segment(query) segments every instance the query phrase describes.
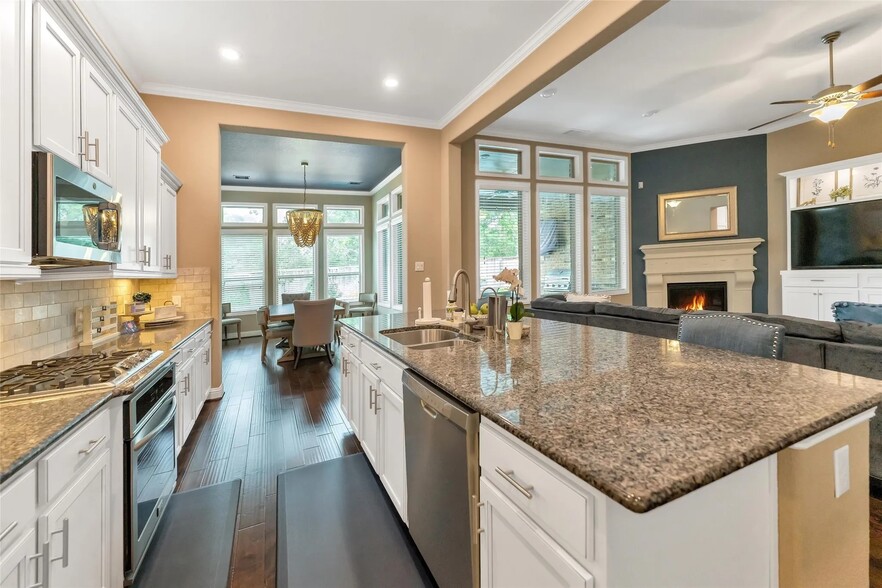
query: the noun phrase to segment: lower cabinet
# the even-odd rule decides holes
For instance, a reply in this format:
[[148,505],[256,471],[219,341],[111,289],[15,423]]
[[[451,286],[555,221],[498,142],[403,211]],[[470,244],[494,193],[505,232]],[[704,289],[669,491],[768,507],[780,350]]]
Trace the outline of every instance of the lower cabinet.
[[211,389],[211,329],[207,327],[194,334],[179,346],[179,357],[176,364],[176,455],[180,451],[192,430]]
[[37,553],[36,529],[32,526],[27,532],[11,549],[5,550],[0,558],[0,588],[28,588],[35,585],[38,579],[39,558],[35,557]]
[[404,426],[404,414],[403,399],[381,380],[377,403],[380,416],[380,442],[382,462],[380,478],[390,498],[395,505],[403,520],[407,523],[406,491],[405,439]]
[[192,388],[193,360],[192,358],[176,366],[176,398],[177,404],[175,418],[177,422],[176,427],[176,454],[179,453],[191,430],[196,417],[194,413],[191,392]]
[[380,452],[380,421],[376,401],[380,386],[378,377],[373,374],[370,369],[363,365],[360,371],[360,389],[361,403],[363,408],[360,429],[360,439],[364,452],[378,473],[381,471]]

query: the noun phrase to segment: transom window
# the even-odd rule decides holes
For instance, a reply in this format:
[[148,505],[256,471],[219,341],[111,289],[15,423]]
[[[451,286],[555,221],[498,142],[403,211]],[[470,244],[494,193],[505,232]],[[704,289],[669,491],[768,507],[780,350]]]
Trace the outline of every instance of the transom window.
[[273,204],[274,226],[287,226],[287,212],[291,210],[308,209],[318,209],[318,206],[314,204],[281,204],[277,203]]
[[363,226],[363,220],[364,208],[360,206],[350,206],[324,205],[324,226]]
[[594,154],[589,154],[588,158],[589,162],[589,182],[594,183],[628,186],[627,165],[627,158],[622,156]]
[[477,157],[476,172],[481,175],[502,176],[524,178],[529,176],[529,146],[504,143],[478,143],[477,148]]
[[221,207],[222,219],[222,226],[266,226],[266,219],[267,205],[263,203],[222,203]]
[[552,148],[539,147],[536,152],[537,168],[537,178],[562,181],[582,181],[582,162],[583,152]]

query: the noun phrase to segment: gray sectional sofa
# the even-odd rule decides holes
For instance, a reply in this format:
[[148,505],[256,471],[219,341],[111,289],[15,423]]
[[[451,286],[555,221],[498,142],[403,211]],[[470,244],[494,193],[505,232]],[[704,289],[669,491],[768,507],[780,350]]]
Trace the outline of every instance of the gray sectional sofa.
[[[747,313],[743,315],[760,321],[782,325],[786,332],[782,360],[882,380],[882,325],[869,325],[849,322],[837,323],[786,316]],[[548,295],[531,301],[531,310],[536,317],[625,331],[663,338],[676,339],[679,317],[686,311],[674,309],[635,306],[612,303],[567,302],[563,295]],[[871,457],[870,461],[871,485],[874,495],[882,497],[882,404],[877,417],[871,421]]]

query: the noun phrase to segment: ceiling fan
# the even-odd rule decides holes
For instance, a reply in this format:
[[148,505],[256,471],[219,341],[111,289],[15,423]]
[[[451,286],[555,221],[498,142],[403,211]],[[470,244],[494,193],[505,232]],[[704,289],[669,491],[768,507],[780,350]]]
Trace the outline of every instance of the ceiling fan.
[[822,90],[810,99],[777,101],[770,104],[811,104],[809,108],[761,124],[749,129],[751,131],[805,112],[809,112],[811,117],[828,124],[829,130],[828,146],[835,147],[834,134],[834,126],[836,122],[844,117],[850,109],[857,105],[860,100],[882,97],[882,90],[867,91],[882,83],[882,73],[856,86],[840,85],[834,84],[833,44],[840,36],[840,31],[834,31],[823,36],[821,41],[829,47],[829,64],[830,86]]

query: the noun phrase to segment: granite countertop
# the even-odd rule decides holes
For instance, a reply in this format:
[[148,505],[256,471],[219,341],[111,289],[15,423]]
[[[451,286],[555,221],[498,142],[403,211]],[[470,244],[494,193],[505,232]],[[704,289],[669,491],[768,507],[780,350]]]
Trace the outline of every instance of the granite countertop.
[[343,323],[401,360],[414,371],[497,424],[628,509],[638,513],[647,512],[868,409],[882,401],[882,381],[647,336],[556,321],[529,319],[531,335],[520,341],[492,341],[484,338],[479,344],[425,351],[411,350],[378,333],[382,330],[413,325],[415,313],[344,319]]
[[0,403],[0,483],[5,481],[40,454],[44,450],[98,410],[113,397],[129,394],[137,383],[169,360],[177,353],[176,349],[188,338],[203,327],[211,323],[212,319],[191,319],[161,328],[144,330],[134,334],[122,335],[106,343],[90,348],[75,349],[60,355],[67,356],[83,355],[95,352],[112,352],[121,350],[149,348],[163,352],[145,368],[116,388],[108,387],[99,390],[30,398],[19,401],[7,401]]

